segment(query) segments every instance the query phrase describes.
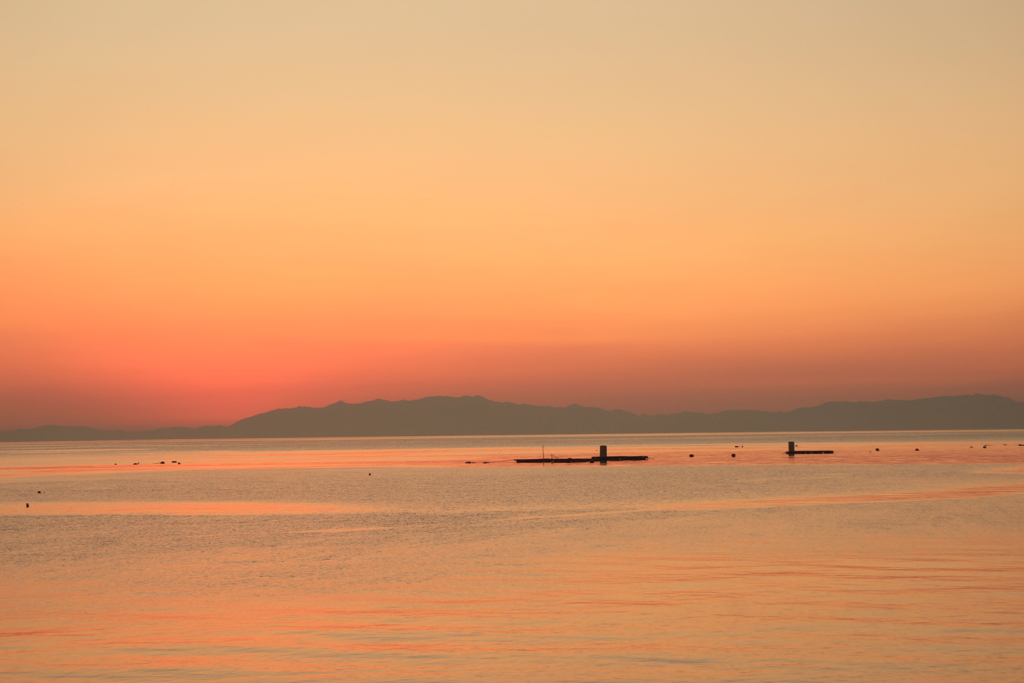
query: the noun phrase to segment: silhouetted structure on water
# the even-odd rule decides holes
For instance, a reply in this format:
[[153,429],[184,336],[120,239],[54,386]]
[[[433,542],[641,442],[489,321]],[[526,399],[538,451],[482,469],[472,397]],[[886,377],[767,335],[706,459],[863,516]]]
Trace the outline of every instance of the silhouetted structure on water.
[[516,459],[515,463],[562,463],[566,464],[577,463],[593,463],[597,462],[604,465],[611,461],[645,461],[649,459],[648,456],[609,456],[606,444],[600,446],[599,456],[577,458],[549,458],[545,457],[539,458],[530,458]]
[[788,454],[791,458],[797,454],[832,454],[835,452],[831,450],[805,451],[799,451],[795,450],[796,443],[791,440],[788,444],[787,456]]

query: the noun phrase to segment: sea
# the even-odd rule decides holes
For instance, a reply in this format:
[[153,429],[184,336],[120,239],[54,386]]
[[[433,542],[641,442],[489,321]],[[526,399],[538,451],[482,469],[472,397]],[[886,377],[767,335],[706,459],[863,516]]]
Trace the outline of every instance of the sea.
[[[0,443],[0,681],[296,681],[785,682],[1014,682],[1024,681],[1024,431],[777,434],[699,434]],[[614,455],[647,455],[639,462],[521,464],[516,458],[594,457],[602,444]],[[786,454],[791,439],[799,450],[832,450],[833,454]]]

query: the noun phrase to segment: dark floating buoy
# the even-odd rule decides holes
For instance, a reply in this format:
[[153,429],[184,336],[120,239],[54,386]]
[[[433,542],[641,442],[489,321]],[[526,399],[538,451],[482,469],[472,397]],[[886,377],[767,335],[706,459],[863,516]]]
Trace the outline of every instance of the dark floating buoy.
[[372,473],[368,473],[368,476],[372,476]]
[[489,464],[491,462],[489,461],[482,461],[484,465],[485,464]]
[[160,461],[159,465],[160,464],[167,464],[163,461]]
[[736,456],[736,454],[734,453],[730,455],[732,456],[731,457],[735,458]]
[[915,448],[915,451],[919,451],[919,448]]
[[465,464],[474,464],[474,462],[472,461],[465,461]]
[[694,456],[694,454],[689,454],[689,457],[693,458]]
[[37,494],[41,494],[41,491],[37,491]]
[[875,448],[875,450],[876,452],[880,450],[879,448]]
[[25,506],[27,508],[29,508],[30,506],[27,502]]
[[986,449],[987,447],[987,445],[983,445],[983,449]]

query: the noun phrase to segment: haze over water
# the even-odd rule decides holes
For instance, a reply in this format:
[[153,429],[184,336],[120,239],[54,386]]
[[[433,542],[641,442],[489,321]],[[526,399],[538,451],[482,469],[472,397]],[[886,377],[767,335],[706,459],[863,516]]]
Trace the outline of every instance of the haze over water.
[[[1024,667],[1024,432],[926,433],[804,435],[803,447],[833,447],[835,455],[785,457],[783,435],[676,435],[430,439],[326,439],[201,442],[122,442],[3,445],[0,449],[1,676],[13,682],[70,679],[114,681],[229,680],[481,681],[518,679],[572,681],[1020,681]],[[535,466],[510,463],[517,456],[590,454],[599,443],[611,444],[612,454],[650,454],[643,464]]]

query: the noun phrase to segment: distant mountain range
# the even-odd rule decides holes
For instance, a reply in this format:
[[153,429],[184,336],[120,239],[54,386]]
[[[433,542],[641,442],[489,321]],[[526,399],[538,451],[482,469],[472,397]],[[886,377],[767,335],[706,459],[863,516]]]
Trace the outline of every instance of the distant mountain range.
[[133,431],[95,429],[88,427],[50,426],[0,431],[0,442],[92,440],[411,436],[744,432],[1024,429],[1024,403],[996,395],[966,395],[910,400],[889,400],[873,402],[833,402],[786,412],[728,411],[710,414],[687,412],[659,415],[640,415],[621,410],[611,410],[573,405],[563,408],[496,402],[479,396],[453,397],[431,397],[406,401],[377,400],[354,404],[339,402],[322,408],[300,407],[275,410],[249,417],[228,426],[180,427]]

